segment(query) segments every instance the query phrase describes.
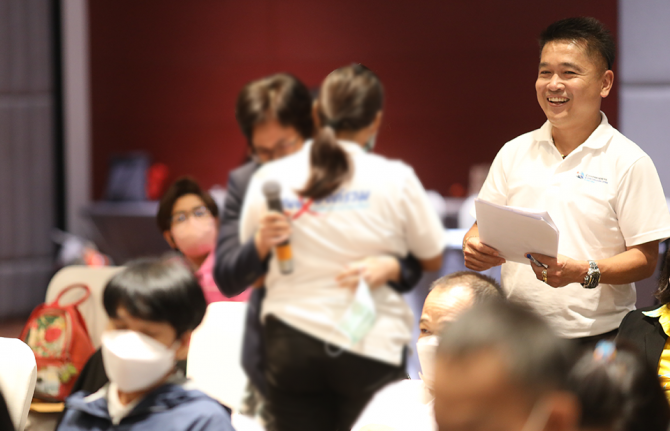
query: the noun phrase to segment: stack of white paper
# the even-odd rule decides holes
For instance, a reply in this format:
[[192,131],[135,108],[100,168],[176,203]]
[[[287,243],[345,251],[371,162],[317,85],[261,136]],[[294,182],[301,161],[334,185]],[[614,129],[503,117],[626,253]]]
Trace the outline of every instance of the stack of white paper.
[[530,209],[502,206],[479,199],[475,199],[476,216],[480,240],[487,245],[498,250],[501,256],[509,261],[528,264],[529,260],[525,257],[525,253],[538,253],[549,256],[556,257],[558,253],[559,231],[547,212]]

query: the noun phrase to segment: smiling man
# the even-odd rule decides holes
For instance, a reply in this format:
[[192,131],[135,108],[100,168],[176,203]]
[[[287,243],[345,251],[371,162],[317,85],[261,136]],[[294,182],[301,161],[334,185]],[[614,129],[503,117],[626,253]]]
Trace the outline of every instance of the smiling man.
[[538,102],[548,120],[541,128],[510,141],[498,153],[479,197],[493,203],[548,211],[560,231],[559,256],[549,257],[527,251],[547,268],[532,264],[506,263],[495,250],[480,242],[476,222],[465,236],[463,247],[467,268],[480,271],[502,264],[502,285],[508,297],[525,301],[547,318],[559,335],[568,338],[580,338],[586,344],[613,337],[622,319],[634,306],[636,299],[634,282],[651,276],[656,266],[659,240],[670,237],[670,215],[656,170],[650,158],[636,145],[611,126],[600,108],[602,99],[609,95],[614,81],[612,66],[615,54],[614,39],[600,22],[592,18],[569,18],[551,24],[540,36],[541,53],[536,88]]

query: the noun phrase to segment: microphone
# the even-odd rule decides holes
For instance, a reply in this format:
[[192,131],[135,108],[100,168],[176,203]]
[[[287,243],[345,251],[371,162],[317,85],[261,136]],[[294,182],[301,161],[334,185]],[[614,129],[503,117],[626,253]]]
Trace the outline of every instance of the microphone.
[[[264,183],[262,190],[266,198],[268,209],[276,211],[283,214],[283,206],[280,198],[281,186],[277,181],[269,180]],[[291,274],[293,270],[292,249],[288,239],[275,246],[275,248],[281,274]]]

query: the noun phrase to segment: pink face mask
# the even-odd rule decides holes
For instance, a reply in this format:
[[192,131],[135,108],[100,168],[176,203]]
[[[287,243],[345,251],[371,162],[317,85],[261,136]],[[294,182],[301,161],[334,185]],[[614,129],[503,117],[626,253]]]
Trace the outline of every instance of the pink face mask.
[[217,232],[214,217],[209,216],[205,217],[188,217],[188,219],[172,227],[171,232],[176,247],[187,257],[200,257],[208,254],[214,250]]

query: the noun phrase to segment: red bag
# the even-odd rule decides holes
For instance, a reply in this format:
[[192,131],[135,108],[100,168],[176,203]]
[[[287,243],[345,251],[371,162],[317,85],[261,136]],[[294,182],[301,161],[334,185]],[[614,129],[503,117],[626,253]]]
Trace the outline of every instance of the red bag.
[[[41,304],[34,309],[22,331],[20,338],[32,349],[35,355],[37,366],[37,381],[35,391],[36,398],[52,401],[63,401],[69,395],[73,385],[82,369],[95,350],[89,336],[85,322],[76,307],[90,297],[90,291],[87,285],[79,284],[74,284],[62,290],[56,299],[51,304]],[[60,306],[59,301],[66,292],[76,288],[83,288],[86,292],[84,297],[74,303]]]

